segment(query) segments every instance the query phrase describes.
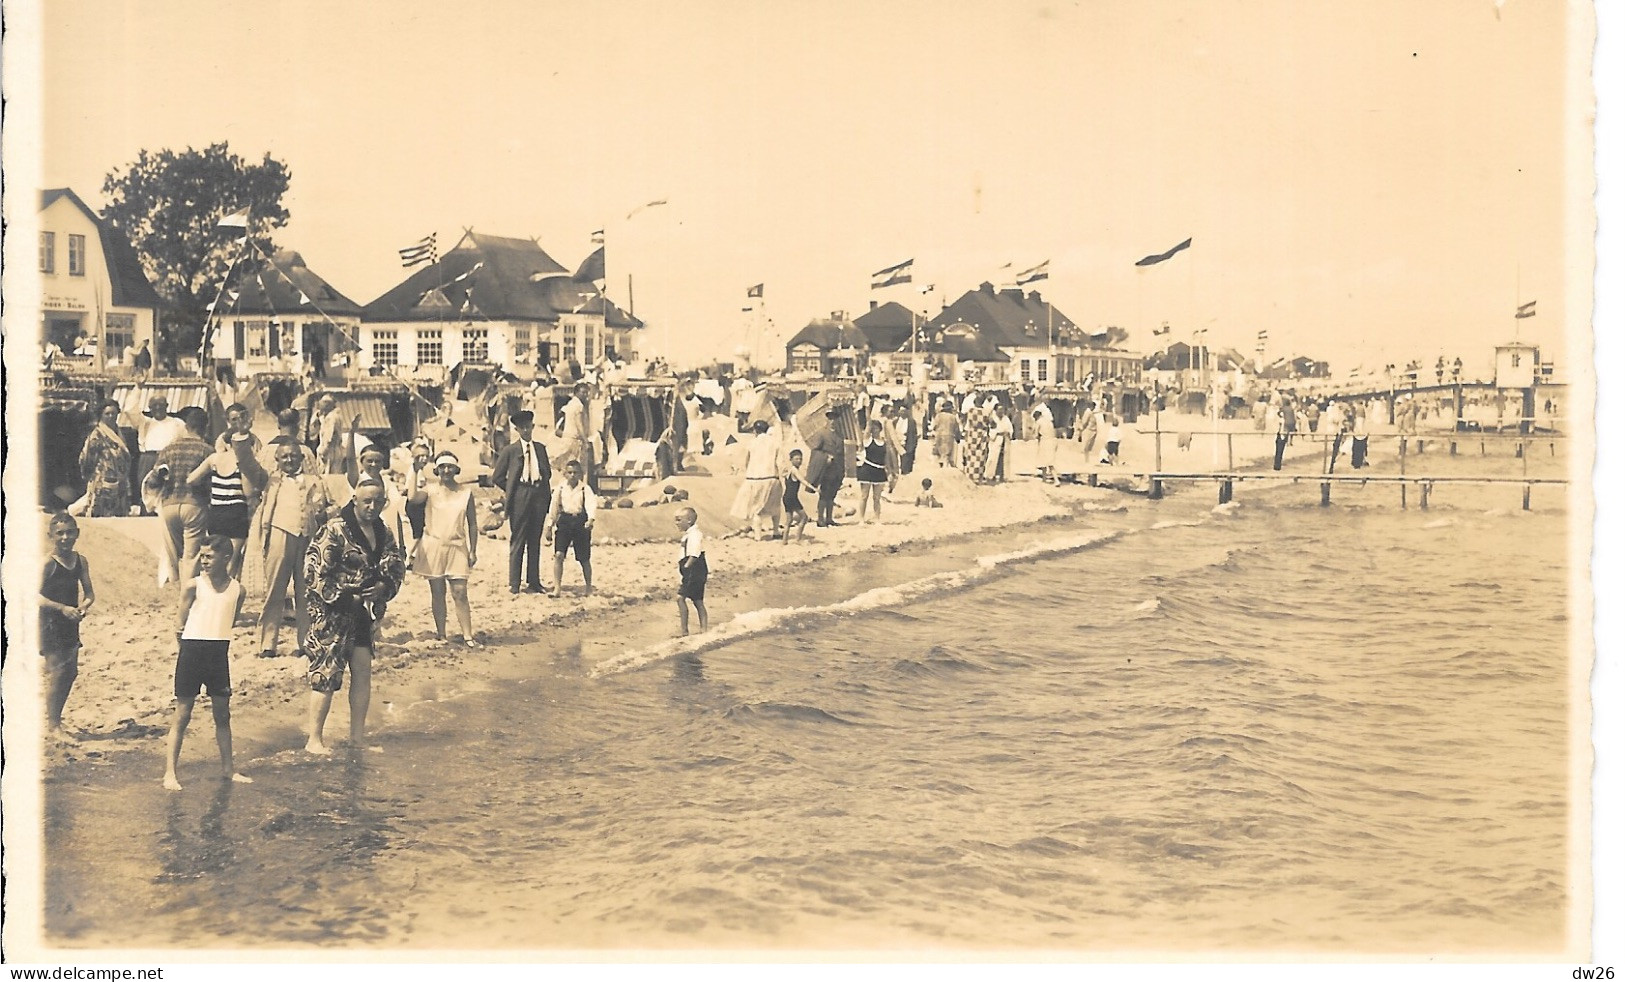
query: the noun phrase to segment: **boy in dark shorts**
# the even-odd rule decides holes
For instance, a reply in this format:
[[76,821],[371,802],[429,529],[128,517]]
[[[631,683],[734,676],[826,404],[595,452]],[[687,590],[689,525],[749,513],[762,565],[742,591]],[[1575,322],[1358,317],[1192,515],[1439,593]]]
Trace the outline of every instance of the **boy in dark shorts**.
[[785,527],[782,543],[788,545],[793,531],[798,542],[806,541],[805,529],[808,522],[808,517],[799,496],[801,489],[805,484],[803,466],[803,452],[799,449],[792,449],[789,455],[789,468],[783,477],[784,487],[782,499],[785,516]]
[[40,594],[40,648],[45,668],[47,734],[57,742],[75,742],[62,728],[62,714],[73,684],[77,677],[80,646],[79,623],[94,603],[95,597],[87,562],[74,548],[79,532],[76,520],[65,512],[52,516],[48,529],[53,551],[45,563]]
[[216,534],[205,537],[198,554],[199,575],[184,585],[179,609],[178,652],[174,688],[177,706],[168,741],[164,787],[175,792],[181,790],[176,771],[182,743],[199,690],[208,689],[224,776],[235,783],[253,783],[234,769],[229,701],[231,688],[228,655],[232,629],[243,600],[242,585],[229,574],[233,548],[229,537]]
[[708,569],[701,532],[696,526],[698,513],[691,507],[684,507],[677,512],[675,521],[681,533],[681,557],[678,564],[681,579],[677,599],[681,635],[687,635],[689,626],[688,603],[692,603],[697,614],[701,632],[708,630],[708,617],[704,601],[705,588],[708,577]]
[[554,490],[544,526],[543,541],[554,546],[554,578],[550,597],[560,598],[563,569],[566,555],[572,548],[582,569],[585,595],[592,595],[591,536],[596,508],[596,496],[583,481],[584,469],[581,460],[570,459],[564,466],[566,482]]

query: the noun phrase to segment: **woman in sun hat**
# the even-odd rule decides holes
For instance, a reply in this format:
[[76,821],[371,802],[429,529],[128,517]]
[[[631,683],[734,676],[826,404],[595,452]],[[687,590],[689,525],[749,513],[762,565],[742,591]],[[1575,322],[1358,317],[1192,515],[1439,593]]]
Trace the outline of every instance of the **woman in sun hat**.
[[416,550],[412,571],[428,579],[436,634],[441,641],[446,639],[446,593],[449,586],[464,644],[475,647],[467,588],[470,571],[477,561],[478,528],[472,489],[459,483],[460,464],[455,454],[444,450],[433,460],[437,481],[415,492],[411,500],[425,505],[423,533]]

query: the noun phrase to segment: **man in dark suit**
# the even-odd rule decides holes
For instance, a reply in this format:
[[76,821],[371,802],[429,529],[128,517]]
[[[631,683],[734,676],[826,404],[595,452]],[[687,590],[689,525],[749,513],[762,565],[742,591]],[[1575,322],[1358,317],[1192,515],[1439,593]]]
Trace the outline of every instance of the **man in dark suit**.
[[901,472],[905,475],[910,474],[913,470],[920,433],[919,426],[910,407],[901,400],[893,404],[893,411],[896,422],[895,426],[898,438],[901,444]]
[[510,528],[509,569],[510,593],[517,594],[520,590],[521,565],[525,568],[526,592],[541,593],[545,591],[540,581],[541,541],[544,523],[551,498],[551,467],[545,446],[533,439],[534,415],[527,409],[512,414],[511,420],[519,434],[519,439],[503,447],[496,459],[492,475],[493,484],[502,490]]

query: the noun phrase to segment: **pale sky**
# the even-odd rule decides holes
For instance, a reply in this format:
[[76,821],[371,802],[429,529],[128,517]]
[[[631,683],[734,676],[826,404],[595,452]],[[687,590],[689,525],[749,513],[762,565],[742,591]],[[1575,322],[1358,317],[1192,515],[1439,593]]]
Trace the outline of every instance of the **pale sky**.
[[[247,158],[269,151],[291,166],[290,222],[278,238],[351,298],[366,304],[404,277],[394,251],[434,229],[446,248],[463,229],[530,237],[572,269],[589,250],[590,231],[608,226],[610,294],[625,303],[627,272],[635,275],[637,312],[682,362],[726,354],[743,341],[745,289],[760,281],[781,338],[815,317],[895,299],[929,312],[1012,263],[1018,269],[1052,260],[1042,291],[1083,326],[1122,325],[1136,350],[1154,350],[1153,326],[1169,319],[1178,338],[1207,325],[1212,343],[1252,351],[1257,330],[1268,329],[1272,356],[1302,353],[1332,360],[1335,370],[1447,354],[1487,371],[1491,345],[1512,338],[1516,303],[1538,299],[1539,317],[1518,324],[1524,339],[1560,349],[1563,320],[1565,6],[1556,0],[1417,0],[1014,3],[716,2],[581,3],[276,0],[153,3],[47,0],[43,184],[73,187],[98,208],[103,175],[149,149],[225,141]],[[911,257],[936,294],[869,289],[869,273]],[[1133,261],[1192,237],[1194,247],[1164,265],[1140,270]],[[670,204],[626,215],[656,198]]]

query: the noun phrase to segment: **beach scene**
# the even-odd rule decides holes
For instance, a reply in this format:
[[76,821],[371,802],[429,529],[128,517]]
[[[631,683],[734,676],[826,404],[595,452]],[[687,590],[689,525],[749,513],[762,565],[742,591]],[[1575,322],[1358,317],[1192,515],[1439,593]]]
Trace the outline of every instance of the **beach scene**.
[[1102,0],[1075,5],[475,5],[170,4],[121,20],[47,2],[25,14],[39,62],[38,161],[8,156],[9,265],[39,273],[6,277],[6,946],[22,964],[117,963],[131,952],[202,962],[756,960],[1567,964],[1597,955],[1591,725],[1594,408],[1589,187],[1571,176],[1592,145],[1571,124],[1591,38],[1590,7],[1567,3],[1144,5]]

